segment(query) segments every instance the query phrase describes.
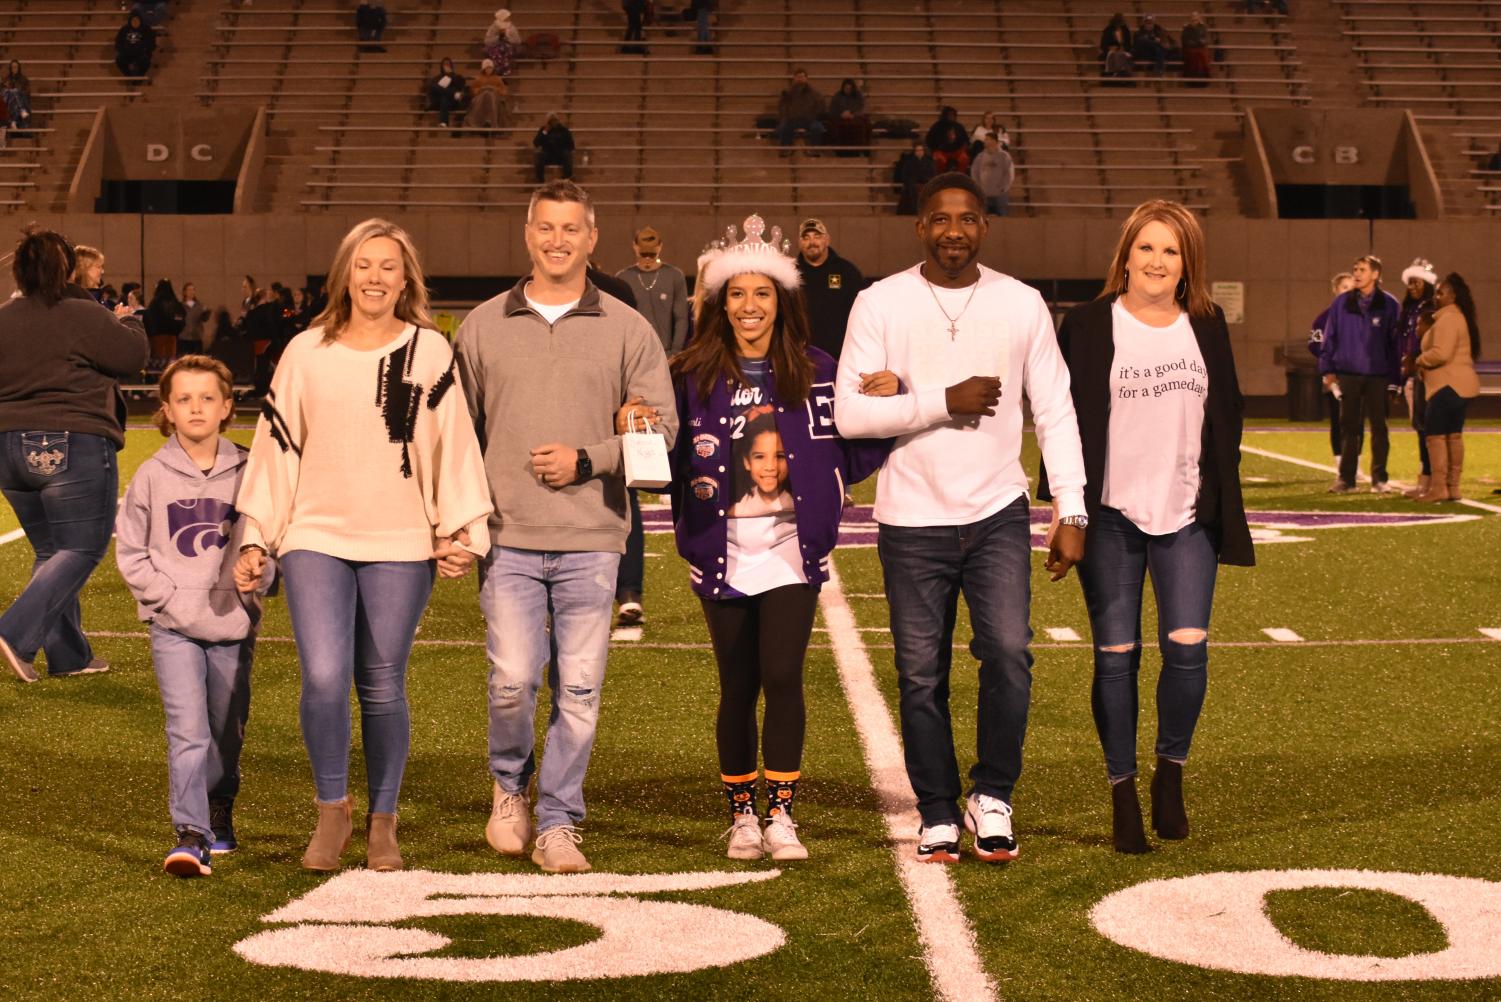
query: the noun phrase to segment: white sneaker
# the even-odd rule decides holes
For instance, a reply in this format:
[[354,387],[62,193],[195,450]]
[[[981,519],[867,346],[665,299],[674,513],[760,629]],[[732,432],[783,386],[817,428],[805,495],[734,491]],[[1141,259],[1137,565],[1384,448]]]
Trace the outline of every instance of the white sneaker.
[[1011,807],[998,798],[982,794],[971,794],[966,803],[965,828],[974,835],[974,852],[981,860],[989,862],[1007,862],[1018,857],[1019,851],[1013,832]]
[[532,834],[528,801],[524,795],[506,793],[496,781],[493,790],[492,813],[487,823],[486,838],[491,847],[499,853],[510,856],[523,856]]
[[808,853],[796,834],[797,825],[787,811],[781,810],[767,819],[762,838],[762,848],[773,860],[804,860],[808,858]]
[[917,859],[921,862],[952,863],[959,860],[959,830],[956,824],[942,824],[929,827],[920,827]]
[[763,846],[759,818],[753,813],[737,813],[731,826],[722,837],[728,839],[727,857],[732,859],[747,860],[759,860],[763,855]]

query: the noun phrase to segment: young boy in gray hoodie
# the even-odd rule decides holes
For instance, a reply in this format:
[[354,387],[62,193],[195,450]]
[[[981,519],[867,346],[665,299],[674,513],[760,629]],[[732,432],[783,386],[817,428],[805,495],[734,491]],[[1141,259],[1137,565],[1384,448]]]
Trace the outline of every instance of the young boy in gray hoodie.
[[240,593],[232,574],[243,529],[234,505],[248,451],[219,436],[233,418],[232,374],[221,362],[203,355],[187,355],[172,363],[161,376],[157,425],[169,441],[139,468],[127,490],[116,521],[116,553],[119,570],[137,601],[140,620],[149,623],[153,660],[166,718],[171,819],[179,841],[163,862],[164,871],[180,876],[209,876],[212,854],[237,849],[231,812],[239,784],[239,760],[250,703],[250,667],[267,577],[260,592]]

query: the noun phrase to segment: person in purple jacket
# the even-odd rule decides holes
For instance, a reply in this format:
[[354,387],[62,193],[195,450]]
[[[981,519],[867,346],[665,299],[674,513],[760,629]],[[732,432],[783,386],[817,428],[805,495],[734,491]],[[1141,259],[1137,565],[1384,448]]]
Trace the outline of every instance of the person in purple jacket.
[[[790,860],[807,858],[792,818],[805,732],[803,665],[822,583],[826,580],[848,487],[879,469],[890,448],[889,440],[842,440],[834,425],[834,359],[812,345],[795,260],[781,251],[779,230],[764,239],[764,222],[754,214],[744,222],[745,239],[711,250],[703,268],[703,330],[670,365],[682,431],[673,452],[671,497],[678,552],[688,561],[693,590],[701,600],[718,665],[721,692],[716,729],[721,778],[731,815],[729,858]],[[766,710],[758,748],[766,780],[767,818],[764,831],[757,810],[758,749],[757,701],[764,694]],[[869,394],[888,395],[899,389],[895,375],[878,372],[867,378]]]
[[[1337,460],[1341,453],[1340,399],[1336,387],[1326,386],[1323,394],[1327,401],[1330,420],[1330,438],[1332,455]],[[1307,348],[1316,361],[1323,351],[1324,331],[1328,321],[1329,307],[1326,307],[1313,322],[1309,332]],[[1354,277],[1348,272],[1340,272],[1331,279],[1331,294],[1338,296],[1354,288]]]
[[1337,386],[1341,400],[1342,445],[1337,479],[1329,489],[1329,493],[1348,493],[1354,489],[1363,423],[1368,417],[1371,428],[1371,492],[1382,493],[1388,489],[1387,464],[1389,441],[1386,419],[1389,394],[1394,396],[1401,387],[1400,303],[1380,287],[1381,261],[1372,254],[1357,258],[1351,270],[1355,288],[1335,298],[1328,309],[1318,367],[1327,390]]

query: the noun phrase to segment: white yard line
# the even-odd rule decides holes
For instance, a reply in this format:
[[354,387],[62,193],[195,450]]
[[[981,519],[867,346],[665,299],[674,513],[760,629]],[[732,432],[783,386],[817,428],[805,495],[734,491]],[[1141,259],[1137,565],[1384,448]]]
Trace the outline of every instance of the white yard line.
[[1050,640],[1058,642],[1080,642],[1082,638],[1076,631],[1071,628],[1063,627],[1049,627],[1044,629]]
[[1274,641],[1281,643],[1303,643],[1305,639],[1291,629],[1279,627],[1263,628],[1262,632]]
[[974,932],[958,902],[950,875],[943,864],[918,863],[915,852],[919,818],[892,716],[874,678],[874,670],[841,587],[837,571],[831,565],[829,582],[820,591],[820,605],[831,636],[841,682],[858,732],[874,788],[878,795],[899,877],[910,902],[936,998],[957,1002],[984,1002],[998,998],[996,988],[980,962]]
[[[1337,467],[1241,444],[1241,452],[1251,454],[1333,474],[1338,474]],[[1468,498],[1463,498],[1456,503],[1496,514],[1501,514],[1501,506],[1494,505]],[[1392,479],[1389,486],[1406,488],[1410,485]],[[1357,472],[1357,481],[1369,482],[1369,478],[1366,474]]]
[[1501,641],[1501,628],[1479,628],[1479,632],[1489,639]]
[[24,530],[19,528],[0,535],[0,545],[4,545],[24,537]]

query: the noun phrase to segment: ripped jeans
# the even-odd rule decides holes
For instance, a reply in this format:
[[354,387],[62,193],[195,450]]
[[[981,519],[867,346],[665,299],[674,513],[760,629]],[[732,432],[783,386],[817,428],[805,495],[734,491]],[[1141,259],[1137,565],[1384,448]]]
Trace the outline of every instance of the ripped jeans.
[[[524,795],[534,772],[538,773],[536,812],[538,832],[581,822],[585,815],[582,787],[595,736],[607,659],[619,555],[611,552],[544,552],[493,545],[480,566],[480,605],[487,624],[489,727],[489,770],[507,793]],[[535,747],[535,707],[544,668],[552,696],[543,761],[538,772]]]
[[1172,534],[1155,536],[1144,533],[1118,510],[1102,506],[1092,526],[1085,559],[1078,567],[1089,616],[1094,650],[1092,710],[1112,782],[1135,775],[1143,583],[1150,572],[1158,612],[1158,638],[1163,664],[1157,687],[1158,732],[1155,754],[1180,763],[1186,760],[1207,687],[1207,639],[1218,556],[1204,528],[1195,522]]

